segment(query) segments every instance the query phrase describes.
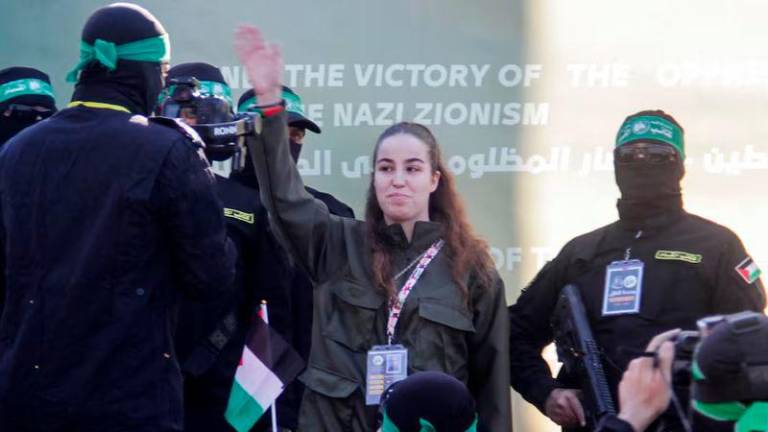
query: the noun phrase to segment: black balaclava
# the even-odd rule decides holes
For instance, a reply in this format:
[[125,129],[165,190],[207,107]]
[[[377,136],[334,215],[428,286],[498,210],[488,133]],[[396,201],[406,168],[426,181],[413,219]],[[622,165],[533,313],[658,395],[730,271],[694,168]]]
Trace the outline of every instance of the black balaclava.
[[422,430],[421,425],[422,421],[428,421],[438,432],[464,432],[472,426],[476,419],[476,409],[475,402],[470,392],[462,382],[451,376],[441,372],[417,372],[404,380],[393,384],[385,393],[383,403],[386,414],[400,432],[417,432]]
[[[661,215],[681,212],[683,207],[680,183],[685,173],[683,162],[683,156],[679,155],[679,160],[662,163],[650,163],[644,162],[619,164],[614,157],[615,180],[621,192],[621,197],[617,202],[617,208],[621,220],[635,224]],[[659,116],[676,123],[672,117],[659,110],[653,111],[644,111],[628,116],[624,123],[636,117],[645,116]],[[648,143],[654,140],[643,140]],[[667,144],[662,142],[658,144]]]
[[[148,115],[152,112],[163,85],[161,67],[159,63],[118,59],[116,70],[110,71],[97,62],[92,62],[82,70],[73,95],[72,100],[105,102],[123,106],[133,113]],[[83,28],[82,40],[90,44],[94,43],[97,38],[109,41],[118,45],[167,34],[160,22],[144,8],[128,3],[116,3],[99,9],[93,13]]]
[[[54,112],[56,111],[55,100],[47,95],[37,94],[26,94],[0,102],[0,146],[22,130],[38,122],[33,119],[24,119],[14,116],[6,117],[3,113],[9,108],[11,104],[19,104],[32,107],[37,106],[49,109]],[[0,71],[0,85],[19,80],[26,79],[36,79],[50,84],[50,79],[48,75],[43,72],[33,68],[23,67],[10,67]]]
[[723,316],[722,321],[711,328],[708,336],[703,337],[696,349],[691,368],[692,381],[691,390],[693,412],[693,430],[764,431],[768,429],[768,352],[765,348],[768,338],[768,318],[762,313],[749,311]]
[[768,341],[768,317],[759,312],[746,311],[724,316],[722,321],[711,328],[709,335],[702,339],[695,352],[694,358],[696,366],[693,370],[693,395],[695,399],[709,403],[725,402],[739,400],[768,400],[768,350],[764,349]]
[[258,180],[256,176],[254,166],[251,157],[246,153],[243,164],[242,168],[236,171],[231,172],[230,177],[231,178],[245,185],[255,189],[259,189]]
[[290,152],[294,162],[298,162],[303,145],[289,138]]

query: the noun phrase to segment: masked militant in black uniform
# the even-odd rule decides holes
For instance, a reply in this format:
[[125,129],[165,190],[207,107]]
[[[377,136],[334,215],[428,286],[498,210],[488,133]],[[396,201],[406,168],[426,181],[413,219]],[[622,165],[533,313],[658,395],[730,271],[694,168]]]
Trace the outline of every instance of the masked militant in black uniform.
[[163,70],[170,56],[168,33],[151,13],[132,4],[118,3],[94,11],[83,29],[79,63],[68,78],[77,82],[71,104],[55,116],[18,134],[0,152],[0,200],[3,225],[0,236],[6,255],[6,307],[0,323],[0,431],[183,431],[182,381],[173,341],[174,316],[180,294],[204,300],[217,297],[230,287],[234,274],[234,248],[228,240],[214,181],[200,141],[194,131],[170,119],[147,119],[163,85]]
[[[0,71],[0,146],[24,129],[33,125],[49,117],[56,112],[55,99],[48,75],[34,68],[22,67],[10,67]],[[5,295],[4,280],[0,279],[0,315],[2,315]],[[0,252],[0,268],[4,268],[3,258],[5,253]]]
[[[206,63],[184,63],[169,69],[167,85],[161,95],[158,114],[180,118],[206,136],[206,153],[211,160],[230,163],[231,171],[229,177],[216,175],[217,191],[223,202],[228,234],[238,249],[237,271],[233,296],[221,297],[217,302],[205,305],[187,301],[182,306],[176,339],[185,379],[185,414],[187,431],[230,430],[224,416],[234,377],[248,332],[262,299],[268,303],[270,325],[306,359],[311,328],[312,289],[309,280],[294,266],[273,235],[269,225],[266,209],[260,201],[258,185],[250,158],[244,158],[243,136],[226,134],[216,135],[216,130],[225,131],[246,116],[258,115],[257,103],[246,94],[240,101],[246,101],[251,114],[234,115],[230,88],[218,68]],[[299,382],[291,383],[277,402],[278,425],[286,430],[296,429],[301,390]],[[353,217],[352,210],[330,196],[324,200],[335,215],[340,207],[349,211],[339,215]],[[270,417],[266,414],[252,430],[268,430]],[[292,153],[298,157],[299,144],[291,143]],[[304,118],[302,125],[312,121]]]
[[619,221],[578,237],[567,243],[554,260],[546,264],[509,310],[510,334],[511,384],[523,397],[556,422],[565,426],[576,426],[581,405],[574,390],[573,378],[562,374],[555,380],[541,354],[543,348],[554,340],[550,320],[561,289],[571,282],[579,287],[594,335],[604,354],[604,367],[614,396],[621,375],[634,355],[643,349],[654,335],[673,328],[696,330],[696,320],[707,315],[732,313],[744,310],[762,311],[765,306],[765,296],[759,268],[746,252],[738,236],[725,227],[684,211],[680,183],[684,173],[685,152],[682,127],[670,116],[661,111],[644,111],[628,117],[619,130],[614,153],[615,178],[621,192],[618,202]]
[[56,111],[55,98],[49,76],[43,72],[33,68],[23,67],[10,67],[0,71],[0,146],[22,130],[53,115]]

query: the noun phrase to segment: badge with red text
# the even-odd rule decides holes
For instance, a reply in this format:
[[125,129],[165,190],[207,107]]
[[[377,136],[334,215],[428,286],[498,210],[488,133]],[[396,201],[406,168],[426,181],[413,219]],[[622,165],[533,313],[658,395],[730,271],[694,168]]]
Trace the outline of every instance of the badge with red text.
[[636,260],[627,260],[614,262],[607,266],[604,293],[603,306],[602,310],[603,316],[613,315],[630,314],[638,313],[640,308],[644,265],[642,261]]

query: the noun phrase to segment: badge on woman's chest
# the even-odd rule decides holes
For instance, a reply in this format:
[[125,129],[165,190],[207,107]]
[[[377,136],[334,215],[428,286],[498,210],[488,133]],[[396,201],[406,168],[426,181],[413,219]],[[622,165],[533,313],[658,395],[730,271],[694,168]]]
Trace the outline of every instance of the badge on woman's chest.
[[644,264],[641,260],[632,259],[634,260],[615,261],[608,265],[606,269],[602,315],[606,316],[628,314],[634,314],[639,312],[642,295],[642,288]]
[[366,405],[379,405],[380,399],[386,388],[393,383],[407,378],[408,356],[407,349],[402,345],[397,345],[377,345],[372,347],[368,352],[367,356],[366,379]]

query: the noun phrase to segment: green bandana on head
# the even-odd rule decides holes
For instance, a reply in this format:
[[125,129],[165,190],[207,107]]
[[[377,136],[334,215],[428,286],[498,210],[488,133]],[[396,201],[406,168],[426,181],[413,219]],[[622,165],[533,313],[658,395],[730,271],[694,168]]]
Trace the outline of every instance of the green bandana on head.
[[285,102],[285,108],[286,112],[292,112],[300,115],[305,118],[306,116],[301,98],[296,94],[292,92],[283,90],[282,95]]
[[768,402],[754,402],[748,405],[740,402],[706,403],[700,401],[694,400],[692,405],[696,411],[709,418],[719,421],[728,421],[735,422],[734,431],[739,432],[768,431]]
[[697,361],[696,362],[695,358],[692,364],[692,379],[695,381],[702,381],[706,379]]
[[258,106],[256,97],[252,97],[247,99],[240,104],[237,109],[238,112],[247,112],[260,113],[257,107]]
[[200,86],[199,88],[202,95],[208,97],[217,97],[225,99],[231,107],[233,103],[231,90],[228,85],[219,82],[211,81],[200,81]]
[[[695,410],[706,417],[723,422],[735,422],[734,432],[768,431],[768,402],[754,402],[750,404],[746,404],[738,401],[722,402],[704,402],[694,399],[691,404]],[[692,366],[692,379],[695,381],[704,381],[706,378],[696,360],[694,360]]]
[[[383,415],[383,419],[381,427],[381,432],[400,432],[399,428],[394,423],[389,417],[385,409]],[[434,426],[427,419],[420,418],[419,423],[420,427],[419,432],[438,432]],[[465,432],[477,432],[478,420],[476,415],[473,423],[467,428]]]
[[66,81],[76,83],[79,72],[87,66],[91,61],[97,61],[111,71],[116,69],[118,60],[125,60],[162,63],[170,60],[170,44],[168,35],[164,34],[159,36],[148,38],[119,45],[102,39],[96,39],[92,45],[81,40],[80,51],[80,62],[67,74]]
[[[226,84],[215,81],[198,81],[199,83],[198,89],[202,97],[218,97],[224,99],[232,108],[233,102],[231,88]],[[172,85],[164,89],[163,89],[158,97],[158,104],[160,104],[174,93],[176,85]]]
[[0,85],[0,103],[10,99],[25,95],[36,95],[47,96],[53,99],[55,99],[51,85],[43,80],[29,78],[31,79],[22,79],[13,81]]
[[680,154],[681,159],[685,158],[683,131],[680,127],[664,118],[659,116],[648,115],[644,116],[633,117],[625,121],[620,128],[616,138],[616,147],[641,141],[660,142],[670,145]]

